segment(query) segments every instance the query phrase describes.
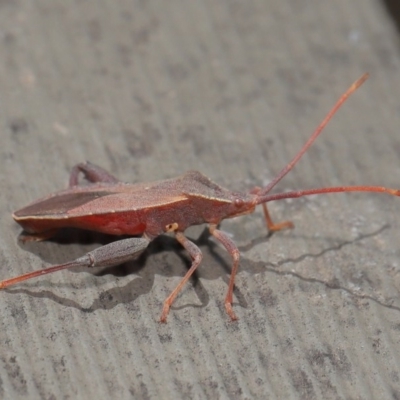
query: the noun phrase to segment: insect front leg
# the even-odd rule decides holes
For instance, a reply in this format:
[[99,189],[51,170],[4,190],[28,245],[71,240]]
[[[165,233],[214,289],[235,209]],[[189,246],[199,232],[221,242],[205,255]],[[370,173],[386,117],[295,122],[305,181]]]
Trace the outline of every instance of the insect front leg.
[[192,242],[185,237],[182,232],[175,232],[176,238],[187,251],[190,255],[192,259],[192,264],[190,268],[184,277],[173,291],[167,298],[164,302],[162,313],[160,318],[160,322],[165,323],[171,306],[177,296],[183,287],[190,278],[201,262],[203,257],[200,249]]
[[272,232],[277,231],[288,228],[294,228],[294,224],[290,221],[284,221],[279,223],[275,223],[273,222],[269,212],[266,204],[262,203],[263,210],[266,223],[269,231]]
[[233,264],[227,294],[225,300],[225,308],[227,313],[233,321],[238,319],[234,312],[232,308],[234,284],[239,265],[240,254],[239,250],[235,244],[226,234],[221,231],[217,229],[217,225],[212,224],[209,228],[210,232],[226,249],[231,256],[233,260]]
[[96,165],[89,162],[81,163],[74,166],[71,171],[69,183],[69,188],[74,186],[79,185],[79,174],[82,172],[84,176],[89,182],[94,183],[98,182],[109,183],[115,183],[119,182],[119,180],[102,168]]
[[[274,223],[271,217],[267,206],[266,203],[262,203],[263,210],[266,224],[267,224],[268,230],[268,231],[272,232],[277,231],[288,228],[294,228],[294,224],[290,221],[284,221],[280,223]],[[263,189],[259,187],[255,187],[250,193],[258,195],[262,190]]]
[[120,240],[98,248],[73,261],[63,264],[52,266],[47,268],[22,275],[6,280],[0,282],[0,289],[4,288],[35,277],[69,268],[78,267],[108,267],[124,263],[138,257],[147,247],[150,242],[150,240],[146,238],[130,238],[128,239]]

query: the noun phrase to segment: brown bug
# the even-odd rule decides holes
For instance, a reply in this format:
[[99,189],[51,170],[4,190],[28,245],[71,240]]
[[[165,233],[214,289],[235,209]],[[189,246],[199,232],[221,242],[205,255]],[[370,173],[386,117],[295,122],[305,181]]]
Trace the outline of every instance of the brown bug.
[[[232,257],[233,265],[225,303],[226,311],[232,320],[237,319],[232,307],[234,283],[239,264],[239,250],[231,239],[218,228],[222,220],[252,213],[257,205],[262,204],[268,229],[274,231],[293,226],[290,221],[275,224],[270,217],[266,203],[275,200],[293,198],[315,194],[357,191],[386,193],[391,195],[400,196],[400,190],[374,186],[351,186],[329,187],[274,194],[268,194],[271,190],[295,165],[315,140],[332,117],[349,96],[368,78],[366,73],[350,87],[340,98],[302,148],[296,155],[265,188],[256,187],[247,193],[235,193],[221,187],[199,172],[192,171],[176,178],[151,183],[129,184],[123,183],[98,166],[88,163],[77,164],[70,174],[69,188],[38,200],[14,213],[13,217],[23,228],[28,235],[24,240],[41,240],[51,237],[60,228],[70,227],[86,229],[116,235],[142,236],[117,241],[99,248],[73,261],[25,274],[0,282],[1,289],[28,279],[72,267],[105,267],[120,264],[138,256],[154,238],[163,233],[171,232],[192,257],[192,265],[182,280],[164,302],[160,321],[165,323],[172,303],[201,262],[202,254],[199,248],[184,236],[184,230],[193,225],[208,223],[210,232],[226,249]],[[90,184],[82,185],[77,181],[81,172]]]

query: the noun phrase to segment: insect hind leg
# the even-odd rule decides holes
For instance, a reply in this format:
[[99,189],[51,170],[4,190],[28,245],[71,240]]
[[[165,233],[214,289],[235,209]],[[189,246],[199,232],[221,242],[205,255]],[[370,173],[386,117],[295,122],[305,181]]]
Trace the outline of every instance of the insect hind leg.
[[69,187],[71,187],[79,185],[79,174],[82,173],[87,180],[92,183],[102,182],[105,183],[116,183],[120,181],[115,177],[102,168],[96,165],[89,162],[84,163],[80,163],[74,166],[71,171],[69,183]]
[[63,264],[55,265],[39,270],[31,272],[6,280],[0,281],[0,289],[3,289],[21,282],[30,279],[66,269],[77,267],[108,267],[120,264],[137,258],[147,247],[150,241],[150,240],[144,237],[142,238],[133,238],[123,239],[100,247],[72,261]]

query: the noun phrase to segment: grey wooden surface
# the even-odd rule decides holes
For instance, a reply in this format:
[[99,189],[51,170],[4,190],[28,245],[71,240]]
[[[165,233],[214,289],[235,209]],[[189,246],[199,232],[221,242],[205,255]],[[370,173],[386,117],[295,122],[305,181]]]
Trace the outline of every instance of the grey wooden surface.
[[[102,2],[47,0],[11,0],[0,2],[0,243],[1,279],[74,258],[108,240],[101,236],[74,232],[55,241],[23,245],[16,240],[21,230],[11,217],[12,211],[43,195],[65,187],[71,167],[82,160],[94,161],[125,181],[140,182],[172,177],[190,169],[198,169],[222,185],[239,190],[266,184],[297,151],[346,87],[367,70],[372,75],[368,82],[351,98],[297,167],[279,185],[280,191],[340,184],[377,184],[400,187],[400,44],[396,27],[384,4],[376,0],[297,1],[127,1]],[[5,399],[257,398],[280,399],[388,399],[400,397],[400,263],[400,199],[382,195],[352,194],[322,196],[270,204],[275,220],[292,219],[297,229],[268,236],[260,209],[252,215],[224,222],[221,228],[230,233],[243,254],[233,304],[240,321],[232,323],[225,314],[223,305],[231,262],[228,255],[198,227],[187,232],[205,254],[201,268],[175,302],[166,325],[158,324],[162,303],[189,267],[189,259],[171,237],[157,239],[139,261],[96,274],[86,270],[64,272],[33,280],[0,293],[0,398]]]

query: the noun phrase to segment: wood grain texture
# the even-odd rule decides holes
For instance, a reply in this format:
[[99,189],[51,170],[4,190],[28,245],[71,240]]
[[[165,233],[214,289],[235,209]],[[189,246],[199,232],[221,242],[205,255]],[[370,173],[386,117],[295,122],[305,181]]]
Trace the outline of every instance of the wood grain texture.
[[[225,188],[242,189],[267,183],[298,150],[342,92],[366,70],[372,77],[346,104],[301,162],[279,185],[281,191],[341,184],[380,184],[390,187],[400,187],[400,50],[397,30],[384,4],[374,0],[300,1],[142,1],[84,2],[8,0],[0,2],[0,184],[0,245],[1,279],[40,268],[45,264],[69,261],[110,239],[74,231],[50,242],[22,245],[16,240],[20,230],[10,214],[39,197],[66,187],[72,165],[90,159],[126,182],[144,182],[169,178],[197,169]],[[224,223],[221,228],[230,233],[242,252],[234,305],[239,321],[231,324],[223,306],[231,262],[226,252],[209,239],[201,228],[187,232],[205,254],[195,280],[178,296],[165,326],[157,323],[163,301],[188,269],[189,258],[172,237],[158,238],[138,261],[94,275],[85,269],[50,275],[0,293],[0,395],[1,399],[216,398],[320,399],[400,397],[399,369],[400,294],[400,204],[398,199],[378,195],[352,194],[321,196],[271,204],[274,220],[291,219],[297,228],[268,236],[260,212]]]

